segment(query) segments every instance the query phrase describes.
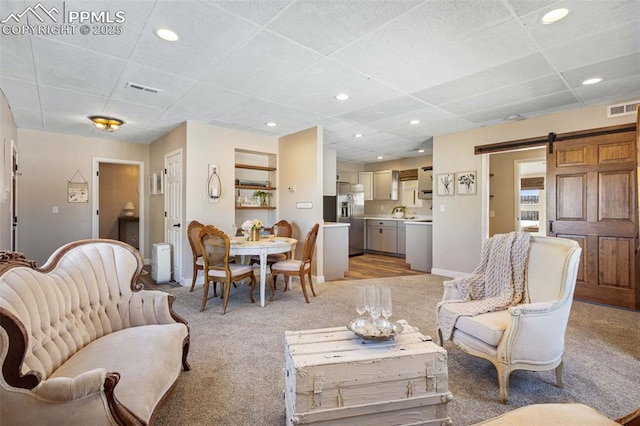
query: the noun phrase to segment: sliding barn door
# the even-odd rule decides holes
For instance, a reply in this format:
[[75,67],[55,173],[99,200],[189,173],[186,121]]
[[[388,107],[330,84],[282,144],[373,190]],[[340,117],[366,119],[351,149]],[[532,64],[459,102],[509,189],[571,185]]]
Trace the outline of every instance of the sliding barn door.
[[636,131],[627,131],[619,133],[599,134],[595,136],[574,135],[553,143],[547,155],[547,173],[549,188],[547,195],[547,234],[573,239],[582,246],[582,255],[575,294],[576,299],[589,301],[629,308],[637,308],[639,302],[636,269],[636,251],[638,242],[637,177]]

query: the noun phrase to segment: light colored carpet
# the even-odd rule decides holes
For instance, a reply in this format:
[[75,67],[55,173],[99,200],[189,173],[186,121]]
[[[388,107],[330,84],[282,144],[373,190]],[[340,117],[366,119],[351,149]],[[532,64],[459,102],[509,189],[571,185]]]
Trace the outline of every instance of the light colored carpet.
[[[317,297],[305,304],[299,285],[284,294],[280,281],[276,299],[262,308],[248,301],[248,286],[242,285],[232,290],[226,315],[221,315],[221,299],[210,298],[205,312],[199,312],[203,288],[198,286],[192,294],[185,288],[167,288],[176,295],[175,310],[189,321],[191,332],[190,371],[182,373],[171,396],[156,418],[156,425],[285,425],[285,408],[283,396],[284,331],[309,329],[344,325],[356,316],[354,306],[356,286],[371,283],[391,286],[394,299],[394,320],[404,319],[427,335],[435,336],[435,307],[441,296],[444,277],[424,275],[370,280],[332,282],[316,285]],[[449,405],[449,414],[455,425],[469,425],[523,406],[537,403],[580,402],[591,406],[610,418],[615,418],[634,410],[640,402],[640,313],[579,302],[574,302],[566,338],[564,390],[555,386],[555,375],[553,371],[539,373],[518,371],[511,374],[509,402],[506,406],[499,402],[496,370],[490,363],[467,355],[450,342],[444,344],[448,352],[449,386],[454,399]]]

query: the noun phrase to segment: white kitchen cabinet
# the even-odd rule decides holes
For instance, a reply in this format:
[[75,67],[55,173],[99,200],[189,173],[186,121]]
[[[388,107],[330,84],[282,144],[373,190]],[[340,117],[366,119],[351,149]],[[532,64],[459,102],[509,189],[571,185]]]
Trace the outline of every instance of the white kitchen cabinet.
[[367,250],[392,253],[397,253],[397,229],[396,222],[391,220],[367,220]]
[[397,225],[397,253],[400,254],[406,254],[406,230],[405,223],[403,222],[398,222]]
[[405,224],[407,230],[406,237],[406,262],[410,265],[410,269],[426,272],[431,272],[432,266],[432,222],[409,222]]
[[386,170],[384,171],[379,171],[373,172],[373,200],[398,200],[398,192],[399,172],[396,170]]
[[323,196],[336,196],[336,178],[337,170],[336,156],[337,154],[335,150],[323,149]]
[[370,200],[368,201],[373,200],[373,172],[358,172],[358,183],[363,185],[364,191],[364,201]]

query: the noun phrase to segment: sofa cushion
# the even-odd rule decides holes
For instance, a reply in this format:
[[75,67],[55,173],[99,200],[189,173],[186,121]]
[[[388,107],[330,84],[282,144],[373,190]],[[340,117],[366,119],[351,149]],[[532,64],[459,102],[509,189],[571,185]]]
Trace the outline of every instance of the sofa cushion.
[[[508,310],[491,312],[474,316],[463,316],[459,317],[454,327],[483,341],[492,346],[497,346],[500,341],[509,322],[510,315]],[[455,310],[457,304],[448,304],[442,307],[445,308]]]
[[182,350],[183,342],[188,333],[186,325],[179,323],[152,325],[127,328],[104,336],[92,342],[76,353],[51,375],[51,377],[73,377],[90,370],[104,367],[107,371],[120,373],[121,378],[115,389],[115,394],[119,401],[140,418],[149,421],[154,409],[165,394],[171,387],[182,369]]
[[477,425],[498,426],[509,426],[520,425],[535,426],[558,425],[603,426],[610,425],[614,426],[619,424],[609,419],[592,408],[586,405],[574,403],[558,404],[536,404],[519,408],[489,420],[477,424]]

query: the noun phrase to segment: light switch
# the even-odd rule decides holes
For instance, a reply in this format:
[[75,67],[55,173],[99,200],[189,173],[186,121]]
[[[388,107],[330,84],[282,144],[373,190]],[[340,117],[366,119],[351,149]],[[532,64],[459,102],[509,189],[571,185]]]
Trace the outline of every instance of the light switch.
[[52,213],[54,214],[58,214],[58,206],[53,206],[52,209]]
[[495,217],[495,211],[490,211],[489,214],[490,217]]
[[440,205],[440,212],[444,212],[445,210],[445,205]]

